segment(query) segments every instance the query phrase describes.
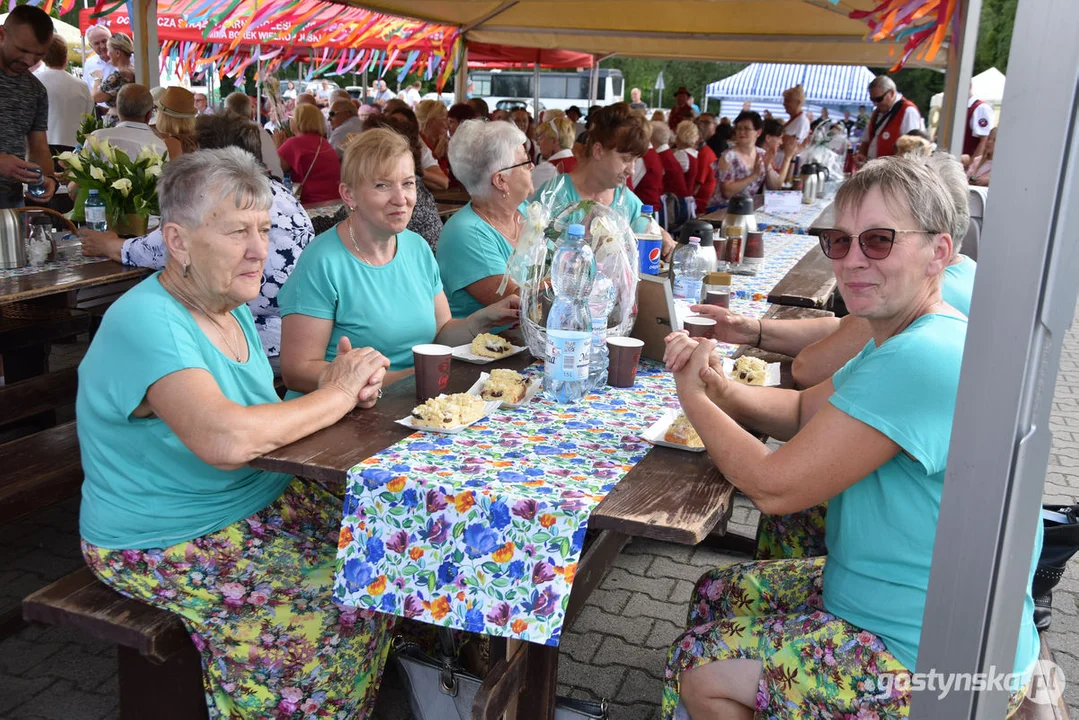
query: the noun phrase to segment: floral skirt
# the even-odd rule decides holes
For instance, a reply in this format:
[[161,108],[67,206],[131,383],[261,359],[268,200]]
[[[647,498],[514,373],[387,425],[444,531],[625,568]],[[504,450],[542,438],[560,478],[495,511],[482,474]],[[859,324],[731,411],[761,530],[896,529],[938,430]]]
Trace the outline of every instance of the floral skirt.
[[[822,573],[826,558],[765,562],[747,562],[708,572],[699,580],[693,594],[688,619],[688,630],[676,639],[669,652],[664,685],[662,716],[666,719],[688,717],[679,703],[681,673],[710,662],[732,658],[757,659],[763,664],[757,695],[756,713],[771,720],[804,720],[808,718],[849,719],[872,717],[880,719],[908,717],[910,694],[909,673],[878,637],[824,611],[822,600]],[[1013,693],[1009,705],[1009,715],[1021,703],[1023,691]],[[909,676],[897,682],[887,682],[884,676]]]
[[371,714],[391,639],[393,616],[339,607],[331,600],[342,502],[316,486],[295,479],[274,503],[254,515],[214,533],[170,547],[146,550],[106,550],[83,541],[83,555],[95,575],[118,592],[181,616],[202,656],[203,678],[210,718],[304,718],[308,717],[363,718]]
[[827,554],[825,539],[825,525],[828,503],[826,502],[800,512],[779,516],[761,514],[757,537],[756,560],[773,560],[820,557]]

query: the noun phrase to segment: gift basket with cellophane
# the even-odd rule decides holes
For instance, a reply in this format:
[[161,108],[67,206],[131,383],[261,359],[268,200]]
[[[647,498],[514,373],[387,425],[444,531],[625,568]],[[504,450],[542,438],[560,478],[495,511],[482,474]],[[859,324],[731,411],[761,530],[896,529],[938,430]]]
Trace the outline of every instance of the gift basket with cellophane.
[[567,175],[560,175],[555,180],[543,186],[535,200],[529,203],[520,239],[508,262],[501,290],[512,280],[519,286],[521,328],[530,352],[537,358],[545,359],[547,315],[554,300],[554,293],[550,281],[551,261],[559,239],[570,224],[582,224],[585,229],[585,241],[592,249],[596,260],[597,278],[601,272],[612,281],[615,297],[613,307],[608,318],[606,336],[627,336],[631,331],[637,314],[636,297],[639,264],[636,238],[626,217],[629,213],[620,201],[609,207],[590,199],[567,203],[558,200],[565,195],[561,184],[571,182]]

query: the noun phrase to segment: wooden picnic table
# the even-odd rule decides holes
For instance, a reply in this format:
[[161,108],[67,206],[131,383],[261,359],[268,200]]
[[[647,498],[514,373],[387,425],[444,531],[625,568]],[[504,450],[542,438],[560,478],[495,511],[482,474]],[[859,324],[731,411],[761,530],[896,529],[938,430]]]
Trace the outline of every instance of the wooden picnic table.
[[150,269],[129,267],[110,260],[102,261],[55,269],[48,269],[35,273],[0,278],[0,305],[16,302],[20,302],[81,289],[141,278],[151,273]]
[[438,202],[436,204],[440,218],[444,223],[458,211],[461,209],[462,205],[443,202]]
[[463,189],[451,189],[444,190],[437,190],[431,191],[436,203],[442,203],[459,205],[463,205],[471,201],[471,195]]
[[826,308],[829,304],[836,287],[836,281],[831,262],[823,253],[819,246],[811,248],[772,289],[768,296],[768,302],[779,305],[790,305],[809,308]]

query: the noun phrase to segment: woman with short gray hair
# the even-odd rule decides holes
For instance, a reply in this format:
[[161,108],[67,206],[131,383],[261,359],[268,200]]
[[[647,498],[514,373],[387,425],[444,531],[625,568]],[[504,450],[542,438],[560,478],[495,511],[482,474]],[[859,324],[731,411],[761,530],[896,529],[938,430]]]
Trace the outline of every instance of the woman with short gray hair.
[[201,655],[209,718],[260,717],[316,713],[363,718],[372,708],[390,639],[388,616],[341,609],[332,600],[341,501],[325,490],[286,475],[250,468],[251,460],[330,425],[355,408],[374,406],[389,361],[371,348],[352,350],[346,340],[320,377],[317,389],[298,399],[280,402],[247,305],[259,292],[268,251],[269,211],[273,197],[262,169],[250,154],[235,148],[189,153],[165,165],[158,188],[168,260],[164,268],[134,287],[109,308],[79,369],[78,430],[84,474],[80,523],[84,559],[96,576],[118,592],[180,616]]
[[526,136],[511,123],[468,120],[460,125],[449,144],[449,159],[456,176],[464,185],[472,199],[448,221],[442,230],[436,254],[444,288],[454,318],[462,318],[517,292],[516,284],[509,282],[502,296],[498,292],[508,260],[519,240],[524,221],[525,201],[532,193],[532,162],[525,149]]

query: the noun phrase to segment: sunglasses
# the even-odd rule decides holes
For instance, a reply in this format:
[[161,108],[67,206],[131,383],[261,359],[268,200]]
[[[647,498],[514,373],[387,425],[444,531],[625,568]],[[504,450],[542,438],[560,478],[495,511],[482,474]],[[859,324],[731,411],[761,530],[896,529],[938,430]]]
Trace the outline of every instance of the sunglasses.
[[[912,230],[900,230],[888,228],[870,228],[857,235],[857,240],[862,252],[866,258],[874,260],[882,260],[888,257],[894,244],[896,235],[902,233],[929,234],[935,235],[936,231]],[[826,229],[819,232],[820,247],[827,258],[834,260],[842,259],[847,256],[850,250],[853,238],[851,235],[837,229]]]
[[509,166],[496,171],[496,175],[498,173],[504,172],[515,169],[519,167],[527,167],[531,170],[534,166],[533,160],[526,160],[522,162],[511,166]]
[[881,103],[886,97],[887,93],[877,96],[870,96],[871,103],[877,104]]

